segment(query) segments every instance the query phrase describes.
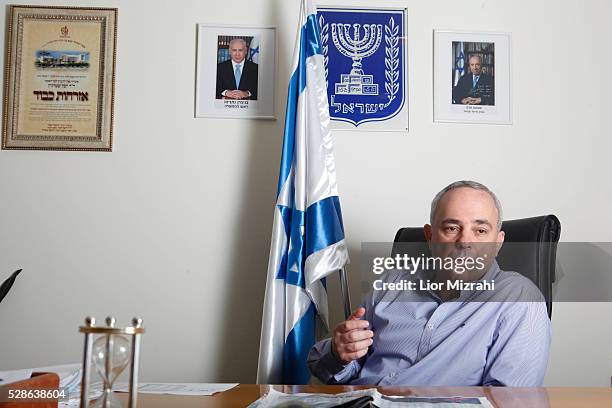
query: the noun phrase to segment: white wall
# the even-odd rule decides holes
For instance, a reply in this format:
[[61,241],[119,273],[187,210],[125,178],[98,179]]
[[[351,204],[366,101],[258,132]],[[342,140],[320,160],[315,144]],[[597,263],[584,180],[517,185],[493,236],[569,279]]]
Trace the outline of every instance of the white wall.
[[[20,267],[25,270],[0,308],[0,369],[80,361],[82,338],[76,331],[84,316],[113,314],[126,324],[133,315],[143,316],[147,330],[143,340],[142,380],[154,381],[255,381],[262,304],[289,68],[298,13],[298,0],[208,1],[73,1],[61,5],[119,7],[114,144],[113,153],[0,151],[0,277]],[[358,262],[361,241],[390,241],[399,226],[424,224],[429,203],[436,191],[453,180],[468,178],[484,182],[500,195],[508,219],[554,212],[562,221],[564,241],[612,241],[610,137],[612,133],[609,71],[612,4],[607,1],[467,1],[405,2],[389,0],[388,6],[408,6],[410,133],[342,133],[335,136],[337,167],[346,230],[355,266]],[[193,119],[196,23],[224,23],[278,26],[278,121]],[[513,48],[513,126],[489,126],[432,123],[432,32],[434,28],[512,32]],[[554,336],[547,384],[608,386],[612,372],[611,326],[612,304],[556,304],[553,316]],[[145,61],[162,49],[165,57],[150,66]],[[359,296],[357,277],[352,281],[354,301]],[[35,4],[60,4],[46,0],[36,0]],[[6,7],[0,17],[3,34]]]

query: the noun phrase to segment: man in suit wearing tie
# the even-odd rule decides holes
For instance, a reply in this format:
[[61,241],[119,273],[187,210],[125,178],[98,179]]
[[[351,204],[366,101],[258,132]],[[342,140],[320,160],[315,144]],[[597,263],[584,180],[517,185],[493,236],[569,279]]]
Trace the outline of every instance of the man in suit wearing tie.
[[236,38],[231,41],[229,45],[229,50],[231,59],[223,62],[217,65],[216,99],[244,99],[257,100],[258,65],[250,61],[246,60],[247,50],[247,46],[245,40],[241,38]]
[[453,104],[474,105],[494,105],[494,83],[493,78],[489,75],[482,73],[482,58],[478,55],[472,55],[469,59],[470,74],[462,76],[459,80],[457,84],[453,89]]

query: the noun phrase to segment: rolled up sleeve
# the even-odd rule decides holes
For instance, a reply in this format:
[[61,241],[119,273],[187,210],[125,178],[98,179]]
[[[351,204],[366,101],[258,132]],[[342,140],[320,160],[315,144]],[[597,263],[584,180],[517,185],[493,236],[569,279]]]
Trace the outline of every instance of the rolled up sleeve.
[[311,373],[324,383],[329,384],[341,384],[348,383],[358,372],[360,368],[360,364],[357,359],[347,364],[340,363],[333,355],[331,349],[331,339],[329,338],[318,342],[311,348],[307,360],[308,367]]

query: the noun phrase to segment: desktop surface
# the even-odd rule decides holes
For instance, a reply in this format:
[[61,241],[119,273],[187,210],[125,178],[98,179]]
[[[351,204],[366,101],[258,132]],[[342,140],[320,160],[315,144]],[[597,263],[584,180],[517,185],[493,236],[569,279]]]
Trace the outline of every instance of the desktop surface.
[[[443,397],[457,396],[480,397],[486,397],[497,408],[516,407],[549,407],[553,408],[586,407],[612,407],[612,388],[582,387],[553,387],[529,388],[495,387],[378,387],[379,392],[389,395]],[[185,396],[138,394],[138,408],[158,408],[171,406],[175,408],[187,408],[196,407],[200,408],[219,407],[245,407],[262,396],[272,387],[278,391],[286,393],[338,393],[360,389],[373,388],[366,386],[344,386],[310,385],[306,386],[241,384],[231,390],[210,396]]]

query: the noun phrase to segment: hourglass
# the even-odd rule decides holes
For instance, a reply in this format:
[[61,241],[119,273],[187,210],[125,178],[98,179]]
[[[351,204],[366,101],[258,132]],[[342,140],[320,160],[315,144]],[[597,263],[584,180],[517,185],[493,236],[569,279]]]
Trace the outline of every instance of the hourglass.
[[[89,388],[92,363],[102,380],[102,395],[95,401],[94,408],[122,408],[121,403],[113,393],[112,389],[115,381],[128,365],[130,365],[130,374],[128,408],[136,408],[137,398],[137,389],[140,346],[140,335],[145,331],[142,325],[142,319],[138,318],[132,319],[132,325],[124,328],[115,327],[115,317],[106,317],[106,327],[95,326],[95,319],[88,316],[85,320],[85,326],[80,326],[79,331],[85,334],[82,381],[81,386],[81,408],[88,408],[89,400]],[[97,334],[97,339],[92,342],[92,337]],[[131,336],[131,341],[126,338]]]

